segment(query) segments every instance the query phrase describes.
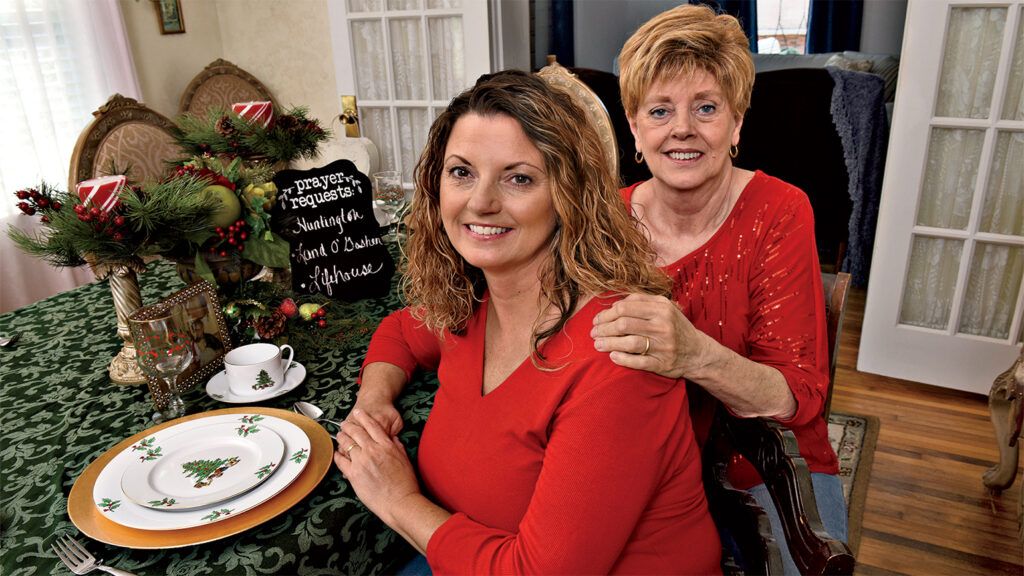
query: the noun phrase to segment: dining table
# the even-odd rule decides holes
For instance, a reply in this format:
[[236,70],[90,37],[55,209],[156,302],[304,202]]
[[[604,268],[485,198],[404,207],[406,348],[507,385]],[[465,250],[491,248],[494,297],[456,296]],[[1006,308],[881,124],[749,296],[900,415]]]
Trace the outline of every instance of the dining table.
[[[90,464],[111,455],[111,449],[152,428],[153,405],[146,385],[123,385],[112,383],[105,368],[123,344],[117,334],[112,295],[106,281],[98,281],[0,315],[0,335],[19,334],[17,342],[0,349],[0,571],[7,576],[68,573],[50,547],[58,535],[66,533],[76,538],[106,564],[138,574],[189,576],[231,574],[391,574],[416,555],[414,549],[367,510],[333,462],[283,509],[266,512],[252,526],[222,537],[214,531],[204,542],[185,545],[172,531],[156,532],[143,539],[149,546],[116,545],[94,538],[95,526],[77,526],[75,502],[68,503],[78,481],[84,482],[101,466]],[[397,274],[387,295],[349,303],[332,301],[332,318],[341,316],[365,328],[347,332],[342,342],[295,349],[295,357],[306,369],[305,380],[290,392],[243,408],[271,413],[276,409],[289,410],[300,399],[324,408],[324,418],[343,420],[355,402],[358,373],[374,328],[384,316],[400,306]],[[412,459],[438,385],[435,374],[418,374],[395,403],[405,422],[400,436]],[[170,263],[156,260],[138,277],[144,304],[152,304],[185,287]],[[189,419],[240,405],[226,404],[208,395],[202,385],[184,394]],[[328,450],[314,441],[312,449],[322,463]]]

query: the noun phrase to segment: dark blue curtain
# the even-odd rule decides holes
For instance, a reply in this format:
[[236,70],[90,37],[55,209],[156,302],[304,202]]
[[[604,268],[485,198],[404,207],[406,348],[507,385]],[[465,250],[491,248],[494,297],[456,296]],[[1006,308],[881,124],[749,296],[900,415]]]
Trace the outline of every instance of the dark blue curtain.
[[806,53],[838,52],[848,50],[859,50],[863,10],[863,0],[811,0]]
[[552,0],[550,4],[550,16],[551,20],[549,44],[549,53],[555,55],[558,63],[566,67],[571,67],[575,65],[574,54],[574,33],[573,0]]
[[757,5],[756,0],[690,0],[690,4],[702,4],[707,5],[720,12],[729,14],[737,18],[749,40],[750,49],[752,53],[757,53]]

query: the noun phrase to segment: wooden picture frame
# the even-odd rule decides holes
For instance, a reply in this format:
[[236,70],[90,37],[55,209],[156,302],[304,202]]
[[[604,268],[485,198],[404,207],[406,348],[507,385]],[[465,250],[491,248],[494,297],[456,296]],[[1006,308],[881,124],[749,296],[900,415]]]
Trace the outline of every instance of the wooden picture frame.
[[185,27],[181,7],[180,0],[156,0],[161,34],[176,34],[185,32]]
[[[206,383],[209,378],[222,369],[224,356],[231,350],[232,346],[227,327],[215,286],[206,281],[198,281],[175,293],[155,304],[139,308],[129,316],[129,320],[149,320],[166,316],[168,311],[172,306],[183,305],[186,313],[192,322],[192,336],[196,344],[193,361],[181,374],[178,379],[178,389],[181,394]],[[147,374],[147,382],[155,403],[159,409],[166,401],[167,384],[164,379]],[[129,321],[133,339],[141,338]]]

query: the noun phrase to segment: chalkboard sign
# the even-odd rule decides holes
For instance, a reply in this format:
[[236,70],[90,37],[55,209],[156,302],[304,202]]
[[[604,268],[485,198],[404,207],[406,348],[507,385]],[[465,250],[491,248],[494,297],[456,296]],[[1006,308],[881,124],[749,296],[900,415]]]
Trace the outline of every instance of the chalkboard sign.
[[338,160],[324,167],[307,170],[282,170],[273,179],[278,189],[277,207],[281,233],[289,242],[293,290],[298,293],[319,294],[348,301],[385,296],[389,291],[395,265],[381,237],[381,231],[373,212],[371,180],[359,171],[350,160]]

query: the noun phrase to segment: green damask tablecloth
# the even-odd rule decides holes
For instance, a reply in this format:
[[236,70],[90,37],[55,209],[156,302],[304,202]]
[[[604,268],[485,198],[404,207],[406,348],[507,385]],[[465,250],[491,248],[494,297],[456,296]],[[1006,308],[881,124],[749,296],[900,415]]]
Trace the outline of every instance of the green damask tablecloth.
[[[362,505],[334,466],[316,489],[290,511],[246,532],[211,543],[164,551],[132,550],[105,545],[82,536],[67,517],[66,500],[77,477],[93,459],[120,441],[151,426],[152,407],[146,386],[121,386],[110,383],[105,368],[120,348],[110,291],[106,282],[97,282],[0,316],[0,334],[21,333],[16,348],[0,348],[0,572],[6,576],[68,573],[50,549],[54,534],[64,532],[81,537],[94,554],[115,566],[141,575],[300,574],[375,574],[392,572],[415,552]],[[259,405],[287,409],[297,400],[308,400],[324,408],[329,418],[342,419],[355,400],[355,378],[371,333],[352,337],[346,348],[324,351],[296,350],[296,357],[308,370],[306,381],[295,390]],[[398,403],[406,423],[402,436],[413,455],[436,388],[436,379],[428,378],[411,386]],[[159,263],[140,277],[144,303],[152,303],[185,286],[167,264]],[[373,324],[398,305],[396,296],[345,306],[345,313],[364,317]],[[209,398],[201,387],[185,395],[189,414],[230,406]]]

